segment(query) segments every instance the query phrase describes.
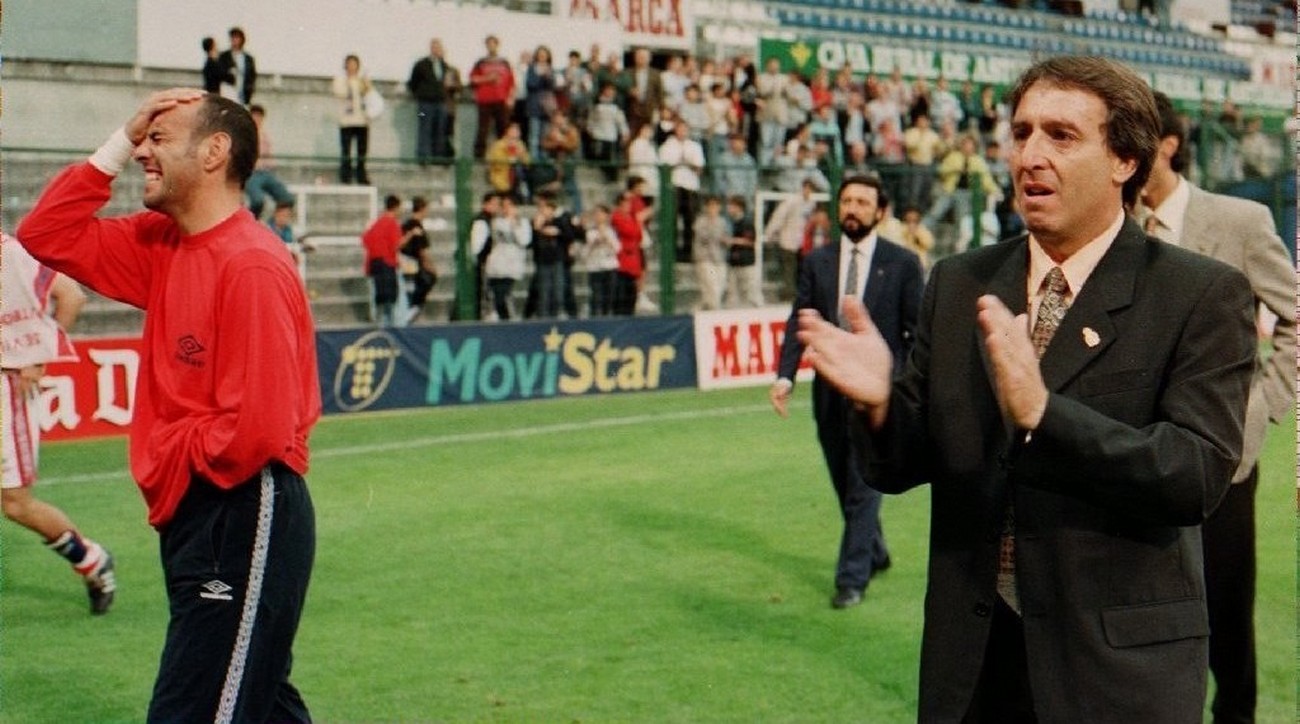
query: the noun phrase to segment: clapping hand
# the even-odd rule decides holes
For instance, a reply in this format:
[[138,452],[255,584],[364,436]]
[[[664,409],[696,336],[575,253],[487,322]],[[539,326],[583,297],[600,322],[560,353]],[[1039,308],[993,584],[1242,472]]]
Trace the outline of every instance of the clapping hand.
[[856,404],[869,412],[872,426],[877,428],[883,423],[890,399],[893,354],[859,298],[844,297],[841,312],[851,331],[846,331],[824,319],[813,309],[800,309],[798,338],[818,375],[825,379]]

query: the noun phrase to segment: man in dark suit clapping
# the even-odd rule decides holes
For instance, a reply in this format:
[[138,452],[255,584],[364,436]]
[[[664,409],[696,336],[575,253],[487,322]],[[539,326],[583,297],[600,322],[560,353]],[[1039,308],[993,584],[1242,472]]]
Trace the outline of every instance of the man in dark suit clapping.
[[1016,201],[1029,235],[942,260],[931,270],[912,354],[896,376],[893,355],[862,304],[850,298],[842,308],[852,334],[806,310],[798,333],[820,375],[833,382],[861,410],[851,414],[855,446],[869,478],[892,493],[930,482],[932,517],[918,716],[921,722],[1134,722],[1180,724],[1201,721],[1207,683],[1207,622],[1200,525],[1219,503],[1241,458],[1246,401],[1256,357],[1253,296],[1245,276],[1228,265],[1150,238],[1125,211],[1133,206],[1150,172],[1160,136],[1155,100],[1144,79],[1107,58],[1051,57],[1027,69],[1009,94],[1013,140],[1011,163]]

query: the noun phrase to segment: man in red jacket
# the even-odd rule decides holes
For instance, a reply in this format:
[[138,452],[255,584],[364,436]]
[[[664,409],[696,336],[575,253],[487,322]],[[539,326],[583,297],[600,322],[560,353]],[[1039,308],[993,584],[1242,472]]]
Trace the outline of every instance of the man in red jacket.
[[[311,715],[289,679],[291,653],[314,558],[315,536],[313,507],[303,478],[308,466],[308,436],[321,411],[312,319],[302,285],[285,245],[242,207],[242,188],[257,159],[257,132],[251,116],[238,103],[190,88],[155,92],[87,161],[66,168],[51,182],[17,234],[36,259],[107,296],[145,309],[143,351],[130,437],[130,465],[149,509],[149,522],[158,530],[171,618],[148,716],[149,721],[308,721]],[[111,183],[133,158],[144,172],[144,211],[122,217],[96,218],[111,196]]]
[[474,156],[481,159],[487,149],[489,124],[493,129],[496,138],[501,138],[510,122],[515,84],[513,70],[508,60],[498,55],[499,40],[490,34],[485,40],[487,55],[477,61],[470,71],[469,82],[473,89],[478,112],[477,128],[474,146]]
[[401,204],[400,196],[388,195],[385,199],[385,211],[363,232],[362,241],[365,252],[365,274],[371,279],[374,321],[381,326],[391,326],[395,323],[394,306],[398,299],[400,288],[398,273],[398,250],[411,235],[404,235],[397,217]]

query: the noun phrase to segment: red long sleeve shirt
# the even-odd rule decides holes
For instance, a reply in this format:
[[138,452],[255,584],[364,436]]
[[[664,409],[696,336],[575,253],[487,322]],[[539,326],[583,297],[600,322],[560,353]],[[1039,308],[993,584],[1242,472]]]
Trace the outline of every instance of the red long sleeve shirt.
[[398,266],[398,253],[403,237],[400,225],[396,218],[388,214],[383,214],[373,222],[369,228],[362,234],[362,239],[365,255],[363,272],[369,274],[370,262],[374,259],[380,259],[388,266],[394,268]]
[[285,245],[243,208],[210,230],[185,237],[169,217],[150,211],[105,220],[94,217],[109,199],[112,178],[87,162],[69,167],[52,181],[17,233],[34,257],[105,295],[146,310],[142,356],[137,380],[129,446],[131,469],[148,506],[150,523],[158,528],[169,522],[195,473],[227,490],[241,484],[273,460],[305,475],[308,465],[308,435],[322,411],[312,321],[302,285]]
[[474,89],[475,100],[477,104],[508,103],[513,99],[515,84],[512,67],[507,59],[497,56],[487,56],[479,59],[472,68],[469,80]]
[[643,235],[643,230],[640,222],[630,213],[615,209],[610,218],[610,223],[619,239],[620,247],[617,253],[618,271],[628,276],[639,279],[644,272],[641,246]]

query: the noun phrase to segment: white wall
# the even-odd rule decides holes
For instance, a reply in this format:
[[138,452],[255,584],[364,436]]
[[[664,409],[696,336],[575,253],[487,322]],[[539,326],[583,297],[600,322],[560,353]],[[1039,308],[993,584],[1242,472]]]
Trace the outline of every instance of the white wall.
[[483,38],[492,33],[501,39],[501,54],[514,61],[521,51],[546,43],[560,60],[572,49],[586,54],[594,42],[606,52],[624,47],[619,27],[609,23],[534,15],[508,14],[501,9],[445,6],[428,2],[369,0],[228,0],[218,3],[207,0],[138,0],[139,65],[147,67],[200,69],[203,58],[199,45],[202,36],[214,36],[222,49],[228,45],[227,30],[232,26],[242,26],[247,36],[246,50],[255,57],[260,75],[330,76],[340,73],[344,56],[356,53],[373,79],[406,80],[413,63],[427,52],[431,37],[441,38],[449,61],[467,73],[473,62],[484,54]]

